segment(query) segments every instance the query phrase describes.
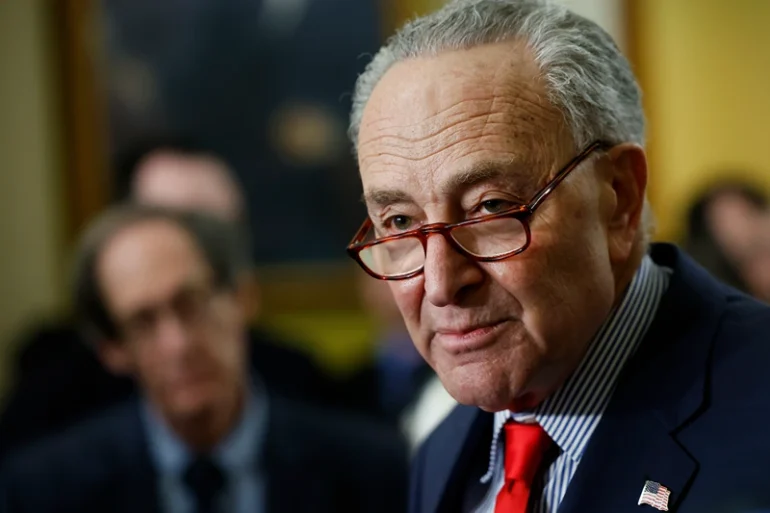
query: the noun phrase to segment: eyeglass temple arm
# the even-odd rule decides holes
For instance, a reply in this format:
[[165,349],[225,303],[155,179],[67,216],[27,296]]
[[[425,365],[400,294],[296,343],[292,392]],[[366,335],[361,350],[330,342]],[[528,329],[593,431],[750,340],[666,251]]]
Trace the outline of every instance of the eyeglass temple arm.
[[540,191],[535,196],[531,202],[526,207],[532,213],[552,191],[557,186],[565,179],[567,175],[579,165],[592,153],[598,149],[604,149],[611,145],[602,141],[595,141],[576,156],[561,170],[557,176]]

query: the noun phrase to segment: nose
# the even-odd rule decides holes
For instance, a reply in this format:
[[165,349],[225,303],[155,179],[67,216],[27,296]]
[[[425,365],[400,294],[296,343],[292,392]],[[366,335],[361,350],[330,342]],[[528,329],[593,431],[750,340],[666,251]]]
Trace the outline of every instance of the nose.
[[441,307],[456,303],[460,295],[484,280],[484,273],[477,263],[468,257],[460,253],[448,242],[444,236],[437,234],[431,234],[428,238],[426,245],[426,252],[424,268],[424,286],[426,298],[435,306]]
[[188,327],[185,324],[177,315],[165,315],[160,318],[156,327],[156,339],[158,344],[164,352],[179,353],[186,351],[189,347],[191,339]]

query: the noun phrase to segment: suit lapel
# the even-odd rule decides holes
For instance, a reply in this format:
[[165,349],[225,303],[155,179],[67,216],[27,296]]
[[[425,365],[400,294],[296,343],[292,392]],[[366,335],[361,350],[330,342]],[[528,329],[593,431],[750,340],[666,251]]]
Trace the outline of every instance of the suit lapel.
[[[657,482],[670,489],[669,510],[675,512],[677,503],[686,495],[689,486],[697,471],[698,465],[676,438],[677,430],[700,415],[706,400],[707,369],[718,322],[724,307],[724,294],[712,279],[671,246],[656,246],[653,255],[654,259],[676,269],[652,326],[639,350],[622,373],[616,389],[597,429],[588,445],[559,509],[560,513],[617,513],[642,511],[637,503],[646,479]],[[648,505],[644,510],[653,511]]]
[[141,418],[139,400],[132,400],[120,414],[115,416],[113,430],[116,435],[115,443],[107,457],[111,460],[110,466],[118,470],[113,476],[113,486],[108,487],[111,491],[110,496],[103,499],[110,507],[104,510],[116,513],[134,513],[138,511],[145,513],[160,513],[160,507],[157,486],[157,475],[150,457],[147,438]]
[[462,470],[467,469],[476,451],[488,452],[492,430],[492,414],[485,413],[475,407],[457,406],[445,423],[446,429],[440,429],[434,433],[434,439],[424,447],[428,451],[423,457],[427,467],[420,472],[423,481],[420,511],[428,512],[447,513],[459,511],[463,493],[468,479],[477,479],[482,476],[469,476]]
[[266,513],[281,513],[291,511],[311,511],[322,513],[334,511],[333,491],[328,484],[328,477],[323,474],[327,470],[314,465],[314,454],[318,448],[306,442],[306,438],[312,438],[312,433],[302,433],[301,425],[302,419],[291,413],[292,405],[277,397],[271,397],[268,418],[268,426],[265,434],[263,457],[259,463],[259,470],[265,481],[266,505]]

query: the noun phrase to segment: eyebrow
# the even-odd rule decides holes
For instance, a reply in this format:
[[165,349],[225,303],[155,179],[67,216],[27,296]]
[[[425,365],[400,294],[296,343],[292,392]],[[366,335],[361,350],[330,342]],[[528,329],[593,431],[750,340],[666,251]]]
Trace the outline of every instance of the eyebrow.
[[522,201],[527,201],[530,195],[534,195],[542,178],[528,162],[518,160],[514,161],[497,161],[482,161],[450,177],[442,186],[442,193],[449,195],[464,191],[485,183],[501,185],[507,188],[516,187],[509,193],[514,193]]
[[453,189],[460,187],[471,187],[485,181],[500,179],[505,173],[500,164],[492,162],[482,162],[458,173],[452,176],[442,188],[446,190]]
[[377,207],[384,207],[392,204],[401,203],[408,203],[413,202],[412,196],[408,193],[399,189],[382,189],[364,193],[361,200],[368,205],[371,205]]

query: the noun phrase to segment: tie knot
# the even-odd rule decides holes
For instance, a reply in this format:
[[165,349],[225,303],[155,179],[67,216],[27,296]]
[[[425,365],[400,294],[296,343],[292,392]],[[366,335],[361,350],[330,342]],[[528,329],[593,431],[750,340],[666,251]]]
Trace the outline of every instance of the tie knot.
[[207,456],[199,456],[190,462],[183,475],[183,481],[195,497],[199,511],[214,511],[213,507],[216,501],[226,484],[226,478],[224,473],[220,466],[211,458]]
[[505,449],[504,460],[506,481],[520,481],[526,483],[528,487],[532,483],[540,465],[544,454],[551,444],[551,439],[539,424],[524,424],[509,421],[505,426]]

